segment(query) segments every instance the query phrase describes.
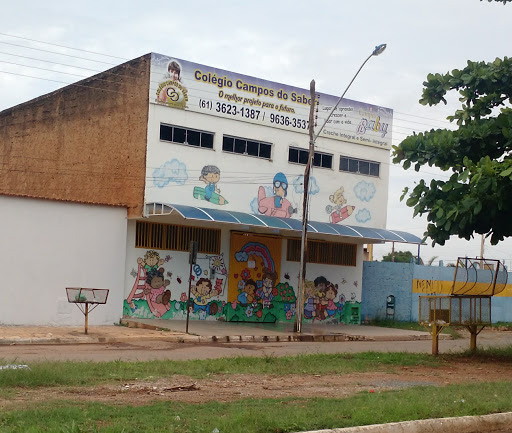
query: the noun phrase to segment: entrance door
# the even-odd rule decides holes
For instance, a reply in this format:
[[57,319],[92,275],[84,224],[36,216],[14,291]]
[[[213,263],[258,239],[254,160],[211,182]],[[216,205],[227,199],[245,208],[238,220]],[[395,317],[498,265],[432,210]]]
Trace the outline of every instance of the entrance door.
[[282,238],[264,235],[233,232],[231,238],[228,295],[228,301],[231,305],[226,316],[227,321],[250,322],[275,322],[280,315],[273,314],[274,306],[274,298],[279,294],[277,286],[279,282],[282,246]]

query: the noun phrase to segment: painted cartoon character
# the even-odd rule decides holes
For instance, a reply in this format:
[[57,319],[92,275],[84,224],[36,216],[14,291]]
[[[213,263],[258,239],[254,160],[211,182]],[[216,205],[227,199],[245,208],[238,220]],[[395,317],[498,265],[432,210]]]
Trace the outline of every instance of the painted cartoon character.
[[207,165],[202,168],[201,173],[199,180],[203,181],[206,185],[205,188],[198,187],[194,187],[193,194],[194,198],[199,199],[205,200],[214,204],[223,205],[228,203],[223,197],[219,195],[220,191],[217,185],[220,179],[220,170],[217,166],[211,165]]
[[315,285],[313,281],[309,281],[305,280],[305,292],[306,304],[304,308],[304,317],[307,319],[313,319],[316,315],[316,304],[317,300],[315,294],[316,296],[316,290]]
[[153,250],[150,250],[145,253],[144,258],[138,258],[137,261],[138,265],[144,264],[143,267],[146,273],[152,271],[157,271],[159,266],[164,265],[164,260],[160,258],[159,253]]
[[332,316],[336,314],[337,308],[336,304],[334,303],[334,299],[336,298],[338,290],[338,286],[331,283],[328,283],[328,284],[325,291],[325,299],[327,302],[326,311],[328,316]]
[[325,297],[326,291],[327,286],[331,283],[323,276],[318,276],[314,281],[317,296],[316,311],[316,315],[315,319],[323,320],[328,316],[326,311],[328,303]]
[[272,308],[271,302],[274,297],[273,291],[278,277],[277,273],[268,269],[269,268],[264,268],[263,271],[262,282],[262,286],[258,289],[256,293],[258,297],[262,300],[262,304],[263,308]]
[[160,269],[147,272],[146,277],[146,287],[144,290],[146,297],[149,298],[152,303],[167,305],[171,298],[171,291],[165,288],[170,284],[170,280],[164,280],[164,269],[160,267]]
[[329,196],[329,201],[334,205],[326,205],[326,213],[330,214],[329,219],[331,223],[338,223],[350,216],[353,212],[356,206],[344,206],[347,201],[344,196],[344,189],[345,188],[341,187]]
[[256,300],[256,296],[257,286],[254,280],[248,278],[245,282],[244,287],[240,293],[237,298],[238,302],[243,305],[247,305],[251,304]]
[[[199,311],[201,320],[206,318],[206,314],[216,314],[218,308],[217,304],[209,302],[210,298],[218,295],[218,291],[212,288],[212,284],[210,280],[206,278],[201,278],[194,287],[191,288],[191,292],[194,296],[193,306],[189,307],[193,309],[194,314]],[[201,314],[201,311],[205,312],[205,314]]]
[[289,200],[286,199],[288,186],[288,182],[286,177],[281,171],[274,176],[273,183],[273,192],[274,196],[267,198],[264,186],[260,186],[258,192],[258,211],[263,215],[290,218],[292,214],[297,213],[297,209],[292,206]]

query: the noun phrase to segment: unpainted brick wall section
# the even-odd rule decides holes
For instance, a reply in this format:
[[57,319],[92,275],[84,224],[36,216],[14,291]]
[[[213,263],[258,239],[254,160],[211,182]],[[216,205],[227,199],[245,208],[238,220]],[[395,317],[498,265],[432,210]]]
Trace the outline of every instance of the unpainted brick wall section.
[[0,112],[0,164],[2,175],[0,179],[0,194],[100,204],[126,206],[129,217],[141,216],[143,206],[149,97],[150,54],[139,58],[72,85],[6,110]]

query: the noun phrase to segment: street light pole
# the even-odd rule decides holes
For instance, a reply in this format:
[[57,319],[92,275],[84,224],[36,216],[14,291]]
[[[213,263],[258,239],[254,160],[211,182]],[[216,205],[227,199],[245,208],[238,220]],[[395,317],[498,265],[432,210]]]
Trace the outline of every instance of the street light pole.
[[311,101],[309,117],[309,150],[308,161],[305,169],[303,185],[304,190],[303,205],[301,248],[301,261],[299,275],[299,282],[296,303],[296,312],[294,326],[294,332],[302,333],[302,325],[304,309],[303,307],[304,289],[304,283],[306,272],[306,261],[305,257],[307,253],[307,230],[309,210],[308,194],[310,174],[314,156],[314,144],[315,140],[314,133],[314,126],[315,116],[314,114],[316,103],[315,81],[313,79],[310,84],[310,95]]
[[306,272],[307,257],[307,230],[309,210],[309,199],[308,194],[310,173],[311,174],[314,156],[314,148],[316,140],[334,112],[359,73],[371,57],[380,55],[386,48],[386,44],[379,44],[373,51],[364,61],[332,109],[316,135],[314,135],[314,112],[316,104],[315,81],[312,80],[310,86],[310,93],[311,101],[309,117],[309,151],[308,162],[305,169],[304,178],[304,188],[303,211],[302,227],[301,248],[301,257],[298,288],[296,300],[296,312],[294,326],[294,332],[302,333],[302,328],[304,305],[304,292]]

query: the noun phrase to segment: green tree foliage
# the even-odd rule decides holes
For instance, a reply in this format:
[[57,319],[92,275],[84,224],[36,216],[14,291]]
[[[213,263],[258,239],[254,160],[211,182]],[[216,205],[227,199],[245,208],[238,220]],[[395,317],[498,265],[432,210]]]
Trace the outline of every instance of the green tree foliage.
[[428,222],[425,238],[430,237],[433,245],[443,244],[453,235],[470,240],[475,233],[491,236],[491,244],[495,244],[512,234],[512,110],[509,105],[512,100],[512,59],[506,58],[489,63],[469,61],[464,69],[444,74],[428,74],[420,104],[432,106],[442,101],[446,104],[445,95],[450,91],[458,91],[463,106],[447,118],[459,127],[455,130],[439,129],[412,135],[393,148],[393,162],[402,164],[405,170],[413,166],[417,172],[423,165],[434,166],[450,173],[449,180],[432,180],[428,185],[423,179],[410,191],[405,187],[402,197],[408,196],[407,205],[414,208],[414,216],[426,214]]
[[[396,251],[394,254],[394,262],[406,263],[410,263],[412,259],[414,259],[415,258],[413,254],[409,251]],[[386,255],[384,255],[382,261],[385,262],[391,262],[392,260],[392,254],[391,252]]]

